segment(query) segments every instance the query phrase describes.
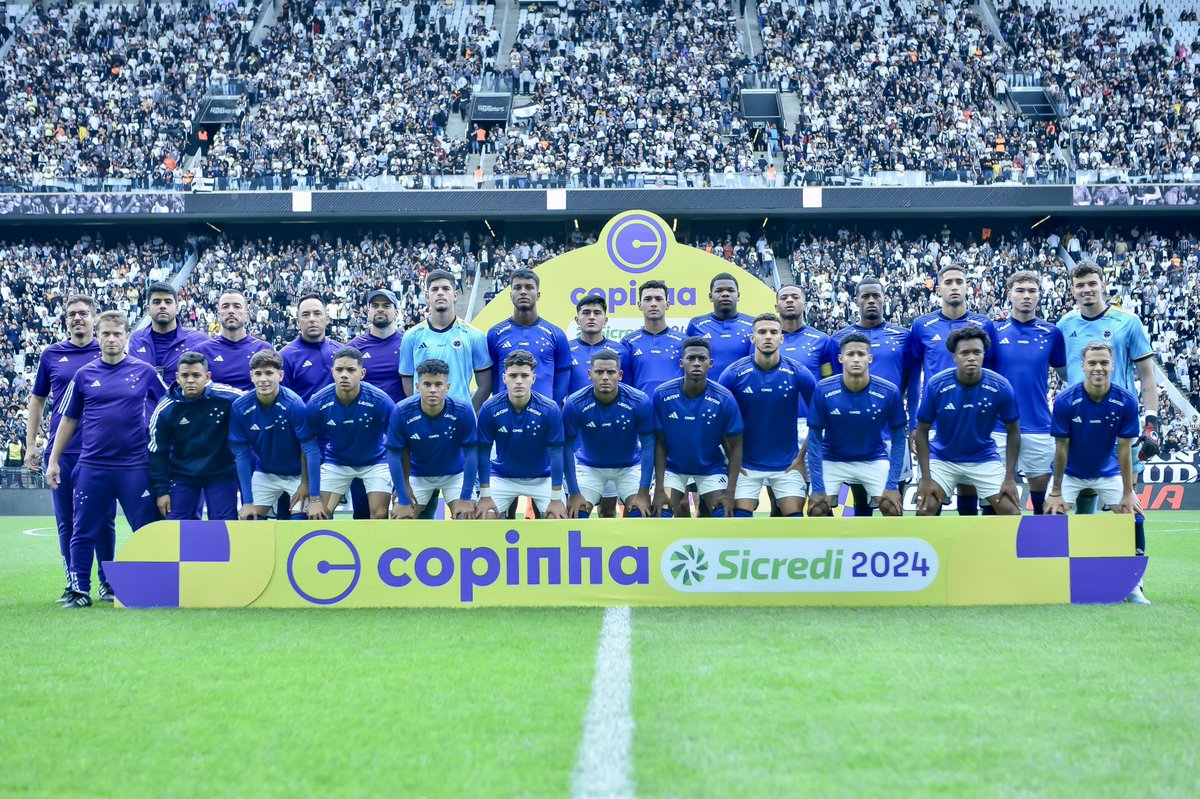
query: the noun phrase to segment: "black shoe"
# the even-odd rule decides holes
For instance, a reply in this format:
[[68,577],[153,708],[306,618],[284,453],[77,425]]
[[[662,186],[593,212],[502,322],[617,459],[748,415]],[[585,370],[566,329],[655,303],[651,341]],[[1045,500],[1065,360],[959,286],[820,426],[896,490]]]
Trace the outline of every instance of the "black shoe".
[[74,592],[68,586],[64,590],[63,594],[60,598],[56,600],[56,603],[61,604],[65,603],[70,600]]
[[114,600],[115,594],[110,584],[106,582],[99,582],[98,597],[99,601],[112,603]]
[[89,594],[81,592],[72,592],[71,598],[62,605],[63,609],[74,609],[90,607],[93,604]]

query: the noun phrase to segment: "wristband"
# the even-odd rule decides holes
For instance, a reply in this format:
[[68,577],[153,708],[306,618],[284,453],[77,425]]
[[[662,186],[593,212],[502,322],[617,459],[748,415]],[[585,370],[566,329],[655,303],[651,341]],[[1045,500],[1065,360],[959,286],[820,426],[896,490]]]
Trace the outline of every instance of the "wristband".
[[480,498],[491,498],[491,493],[490,488],[481,487],[479,494]]

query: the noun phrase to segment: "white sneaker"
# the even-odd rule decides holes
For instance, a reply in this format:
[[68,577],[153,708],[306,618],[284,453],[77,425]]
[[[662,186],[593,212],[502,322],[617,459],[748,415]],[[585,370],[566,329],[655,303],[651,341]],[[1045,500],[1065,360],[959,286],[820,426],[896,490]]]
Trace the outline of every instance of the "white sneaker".
[[1152,605],[1151,601],[1145,596],[1141,584],[1135,586],[1135,587],[1125,599],[1124,601],[1129,603],[1143,605]]

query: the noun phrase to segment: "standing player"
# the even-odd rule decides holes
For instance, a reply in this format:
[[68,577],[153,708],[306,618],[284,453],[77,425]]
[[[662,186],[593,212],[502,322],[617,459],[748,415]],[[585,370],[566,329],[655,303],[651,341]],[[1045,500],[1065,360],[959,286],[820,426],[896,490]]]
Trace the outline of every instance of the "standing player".
[[[66,325],[69,335],[67,340],[48,346],[41,354],[28,405],[25,461],[27,468],[35,472],[43,468],[43,458],[53,447],[56,433],[62,418],[61,400],[77,370],[100,357],[100,348],[95,338],[95,301],[90,296],[77,294],[68,296],[65,307]],[[70,598],[70,547],[73,530],[73,511],[74,507],[72,474],[79,455],[82,435],[77,435],[61,455],[61,486],[51,491],[61,556],[68,585],[59,601],[64,602]],[[47,452],[43,453],[38,446],[38,437],[48,399],[52,404]],[[104,531],[105,539],[114,537],[115,531],[111,529]],[[98,576],[102,585],[106,583],[102,568]]]
[[763,313],[753,320],[752,337],[755,353],[734,362],[720,377],[719,383],[731,393],[739,408],[744,427],[742,451],[742,474],[736,485],[734,517],[751,517],[758,504],[763,485],[771,488],[781,514],[785,516],[802,516],[807,493],[798,441],[787,434],[796,427],[800,408],[806,408],[817,382],[806,367],[780,355],[783,334],[781,320],[775,313]]
[[188,351],[180,357],[177,368],[177,381],[155,410],[149,424],[150,481],[160,514],[170,520],[197,520],[201,518],[201,502],[206,505],[209,520],[236,520],[238,510],[236,465],[228,443],[231,405],[242,393],[228,386],[212,383],[205,355]]
[[334,354],[342,349],[342,344],[326,337],[326,331],[329,321],[323,300],[317,294],[307,294],[300,298],[297,307],[298,336],[279,351],[284,361],[283,385],[294,391],[307,403],[316,392],[333,383],[332,370]]
[[830,516],[844,484],[859,484],[885,516],[902,516],[902,500],[899,488],[907,436],[907,418],[901,393],[895,385],[871,373],[871,340],[863,333],[853,332],[841,337],[839,359],[841,374],[820,380],[809,406],[809,432],[807,459],[812,488],[809,504],[809,516]]
[[221,329],[217,337],[200,342],[191,350],[206,356],[212,382],[227,385],[242,391],[250,391],[254,387],[251,380],[249,364],[255,353],[274,350],[269,343],[248,334],[249,311],[246,297],[241,291],[229,290],[222,293],[218,299],[217,314]]
[[[125,354],[130,337],[128,318],[122,312],[108,311],[97,317],[101,358],[78,369],[60,404],[62,416],[45,472],[50,488],[59,489],[62,477],[62,456],[79,426],[82,440],[74,476],[74,530],[71,543],[71,596],[64,604],[65,609],[90,607],[90,573],[94,554],[99,561],[112,560],[115,551],[114,522],[117,501],[134,531],[158,518],[154,499],[151,495],[148,468],[148,433],[143,421],[146,404],[157,404],[167,391],[154,366]],[[110,602],[113,598],[110,587],[101,582],[99,598]]]
[[[1134,315],[1110,304],[1102,270],[1094,262],[1083,260],[1072,271],[1072,292],[1077,306],[1057,323],[1065,338],[1067,367],[1059,372],[1069,386],[1080,383],[1084,377],[1081,367],[1083,346],[1092,341],[1102,341],[1112,345],[1114,356],[1112,382],[1136,395],[1140,394],[1145,416],[1140,447],[1135,443],[1135,457],[1139,460],[1157,455],[1160,436],[1158,389],[1154,369],[1153,351],[1141,321]],[[1138,555],[1145,555],[1145,538],[1139,538],[1137,544]],[[1089,496],[1086,501],[1088,508],[1094,508],[1094,500]],[[1081,512],[1085,503],[1081,500],[1079,504]]]
[[[506,514],[519,496],[529,497],[544,518],[566,519],[566,508],[561,498],[563,474],[563,435],[562,416],[557,403],[533,390],[537,378],[537,362],[532,353],[516,349],[504,359],[503,383],[506,391],[489,399],[480,410],[478,422],[480,499],[476,507],[476,518],[493,519]],[[495,462],[489,457],[494,444],[496,452]]]
[[[967,276],[962,267],[951,265],[940,268],[937,277],[936,292],[941,301],[942,309],[921,316],[914,320],[908,343],[911,361],[916,369],[919,365],[923,384],[940,372],[955,366],[955,361],[947,347],[950,333],[967,326],[979,327],[987,334],[989,343],[997,341],[994,325],[985,315],[967,311]],[[979,509],[978,496],[969,484],[963,484],[958,492],[957,507],[959,515],[977,515]],[[988,354],[984,366],[991,367],[994,362],[994,354]],[[910,410],[910,426],[916,426],[915,417]]]
[[[916,449],[922,475],[917,495],[918,515],[940,515],[943,502],[958,484],[972,486],[1002,515],[1020,515],[1019,496],[1015,483],[1015,473],[1020,445],[1020,430],[1017,407],[1012,388],[1006,379],[983,366],[991,342],[981,326],[967,325],[950,332],[946,345],[953,355],[956,366],[935,375],[926,381],[917,418]],[[1004,423],[1008,439],[1003,463],[991,435],[998,419]],[[931,442],[930,431],[935,426],[939,434]]]
[[[229,441],[235,457],[239,483],[243,501],[238,513],[238,519],[266,519],[270,509],[282,499],[288,512],[307,498],[306,516],[308,511],[319,512],[322,508],[319,490],[320,450],[313,431],[309,428],[305,404],[296,393],[281,385],[283,374],[283,361],[279,354],[272,351],[257,353],[251,358],[250,373],[256,390],[235,399],[231,412]],[[281,520],[291,515],[285,512]]]
[[[616,351],[606,348],[592,353],[589,371],[590,384],[569,396],[563,408],[566,468],[565,478],[570,495],[568,505],[568,518],[586,518],[605,494],[605,486],[612,485],[626,507],[626,516],[650,516],[650,482],[652,477],[655,441],[653,411],[649,398],[643,393],[621,382],[620,357]],[[576,440],[579,444],[577,465],[575,449]]]
[[[1012,310],[1008,319],[995,325],[998,338],[995,344],[995,371],[1008,379],[1014,390],[1020,417],[1021,439],[1019,466],[1027,481],[1034,513],[1041,514],[1054,457],[1054,448],[1050,434],[1051,417],[1048,396],[1049,371],[1065,366],[1065,351],[1063,335],[1058,328],[1036,316],[1040,295],[1040,280],[1033,271],[1018,271],[1007,280],[1008,296]],[[998,450],[1005,451],[1006,437],[1001,426],[993,434]]]
[[[1135,536],[1144,541],[1144,513],[1134,489],[1136,477],[1133,464],[1132,443],[1138,432],[1138,402],[1135,394],[1111,382],[1115,366],[1113,347],[1104,341],[1094,341],[1083,345],[1081,362],[1085,377],[1083,382],[1071,385],[1056,396],[1054,405],[1052,431],[1056,443],[1052,490],[1046,502],[1047,513],[1062,514],[1075,504],[1081,491],[1088,489],[1096,492],[1101,502],[1115,513],[1135,515]],[[1125,600],[1138,604],[1148,604],[1140,582]]]
[[[309,519],[330,519],[355,478],[363,479],[371,519],[387,519],[392,488],[383,440],[395,405],[386,393],[365,381],[362,354],[355,348],[346,346],[334,353],[332,370],[333,384],[319,390],[307,403],[308,426],[322,444],[322,462],[319,474],[321,506],[308,509]],[[318,486],[311,485],[314,478],[310,475],[310,491],[316,492]]]
[[[915,416],[919,402],[920,374],[920,362],[914,363],[909,354],[908,343],[911,333],[909,329],[886,322],[883,317],[885,300],[883,284],[875,277],[869,276],[862,279],[855,288],[855,302],[859,312],[859,321],[831,335],[830,359],[834,375],[842,371],[839,355],[840,342],[851,333],[860,333],[869,339],[872,355],[871,374],[897,386],[905,398],[910,419]],[[862,485],[851,484],[855,513],[860,516],[872,516],[871,499]],[[912,476],[910,443],[906,440],[899,486],[901,497]],[[884,444],[890,448],[890,439],[886,439]]]
[[[487,338],[489,354],[498,376],[508,355],[518,350],[526,351],[535,358],[537,379],[533,384],[534,390],[560,403],[566,398],[570,375],[570,351],[564,330],[538,316],[537,301],[540,297],[540,279],[532,269],[516,269],[510,277],[510,294],[514,309],[512,317],[494,326],[488,331]],[[499,380],[493,383],[493,393],[497,395],[501,394]]]
[[684,500],[689,481],[694,481],[701,498],[711,510],[712,517],[732,516],[738,478],[741,470],[743,422],[739,408],[729,390],[706,378],[713,364],[709,341],[692,336],[683,342],[681,362],[683,376],[660,385],[652,397],[656,427],[654,512],[666,516],[672,515],[668,505],[678,508]]
[[402,347],[403,334],[398,330],[399,304],[396,294],[386,289],[377,289],[368,293],[367,298],[369,325],[367,332],[353,339],[348,345],[362,352],[367,381],[384,391],[396,403],[402,401],[406,395],[399,371],[400,352]]
[[643,315],[643,329],[623,337],[621,343],[623,381],[650,396],[658,386],[679,376],[682,344],[686,337],[667,326],[666,315],[670,307],[667,284],[659,280],[650,280],[640,285],[638,291],[638,306]]
[[751,352],[752,317],[738,312],[739,290],[737,279],[729,273],[720,273],[711,280],[709,298],[714,308],[710,314],[693,318],[689,323],[685,332],[686,336],[703,338],[708,341],[712,349],[712,372],[719,377],[735,361]]
[[[407,396],[415,396],[413,377],[416,365],[426,360],[437,359],[449,365],[449,395],[473,407],[476,412],[491,394],[493,377],[486,336],[480,331],[455,316],[455,307],[458,297],[454,276],[446,270],[433,270],[425,277],[425,296],[428,315],[426,319],[406,332],[402,340],[399,369]],[[472,377],[477,389],[471,393]]]
[[573,394],[582,389],[591,386],[590,369],[592,355],[603,350],[619,351],[621,344],[605,337],[604,330],[608,323],[607,310],[607,301],[604,296],[589,294],[580,299],[576,304],[577,314],[576,319],[579,335],[569,343],[570,361],[571,370],[568,385],[568,395]]
[[474,410],[470,404],[449,395],[449,365],[440,360],[428,359],[417,365],[417,395],[400,402],[391,415],[386,439],[387,459],[396,496],[392,517],[398,519],[431,518],[437,506],[431,500],[439,490],[447,497],[450,511],[457,520],[474,517],[473,497],[477,466],[477,429]]
[[146,289],[146,307],[152,323],[148,326],[132,333],[128,341],[129,355],[155,367],[166,386],[174,382],[177,363],[182,354],[208,341],[208,336],[201,332],[183,327],[177,320],[179,309],[177,292],[171,284],[166,282],[155,282]]
[[832,352],[831,337],[805,323],[806,302],[803,290],[794,284],[785,284],[777,291],[776,310],[782,323],[783,342],[780,348],[781,355],[797,362],[806,367],[814,378],[818,380],[833,374],[832,362],[837,358]]

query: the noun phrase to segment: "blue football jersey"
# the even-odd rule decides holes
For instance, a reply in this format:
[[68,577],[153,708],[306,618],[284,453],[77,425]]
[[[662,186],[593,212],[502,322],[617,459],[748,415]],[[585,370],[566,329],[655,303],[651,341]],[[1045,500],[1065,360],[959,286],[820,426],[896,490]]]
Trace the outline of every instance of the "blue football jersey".
[[1081,479],[1091,479],[1120,475],[1120,466],[1115,451],[1118,438],[1135,439],[1139,434],[1139,411],[1138,398],[1129,391],[1113,383],[1105,397],[1097,402],[1088,395],[1083,384],[1079,383],[1068,387],[1056,396],[1053,408],[1052,436],[1069,439],[1068,453],[1065,474]]
[[562,416],[557,404],[552,400],[533,392],[527,406],[520,411],[512,407],[507,392],[490,398],[480,409],[478,421],[479,445],[489,452],[495,446],[495,455],[491,463],[491,472],[502,477],[517,479],[531,479],[551,476],[551,460],[548,449],[554,447],[562,448],[564,442]]
[[617,395],[611,403],[605,404],[596,399],[594,388],[590,385],[569,396],[563,407],[564,436],[567,442],[578,441],[576,460],[584,465],[595,468],[624,468],[638,464],[640,455],[640,436],[655,432],[652,404],[646,394],[624,384],[619,385]]
[[386,448],[395,451],[408,450],[410,458],[410,475],[426,477],[455,475],[464,471],[464,449],[473,457],[477,441],[477,428],[473,406],[451,396],[446,396],[444,408],[437,416],[430,416],[422,409],[420,396],[413,396],[399,403],[391,415],[386,440]]
[[1144,327],[1137,317],[1125,310],[1110,306],[1099,317],[1087,319],[1077,310],[1072,311],[1059,320],[1057,325],[1064,335],[1066,349],[1068,385],[1083,382],[1082,355],[1084,346],[1093,341],[1100,341],[1110,345],[1113,349],[1115,370],[1112,376],[1112,382],[1133,393],[1137,392],[1135,363],[1154,356]]
[[[623,348],[621,343],[604,337],[598,342],[594,344],[588,344],[578,337],[569,343],[570,363],[570,378],[568,384],[568,396],[586,387],[591,387],[591,381],[588,375],[591,357],[598,351],[605,349],[613,350],[620,357]],[[627,375],[622,382],[628,382]]]
[[684,377],[662,384],[655,392],[652,399],[655,415],[656,432],[666,437],[666,469],[676,474],[698,476],[723,474],[728,466],[722,447],[723,438],[743,435],[743,423],[740,411],[732,395],[728,390],[711,380],[706,381],[705,391],[696,397],[685,396],[682,389]]
[[753,352],[751,337],[753,330],[753,317],[746,314],[739,313],[730,319],[721,319],[712,314],[696,317],[690,320],[685,332],[685,337],[697,336],[706,339],[711,346],[713,365],[709,373],[718,377],[735,361]]
[[1049,433],[1051,420],[1048,396],[1049,369],[1065,366],[1065,349],[1063,336],[1060,330],[1050,323],[1036,318],[1027,323],[1011,319],[995,324],[997,339],[994,343],[994,370],[1008,379],[1013,388],[1020,415],[1021,433],[1044,434]]
[[988,336],[991,345],[985,357],[985,366],[991,368],[994,362],[995,344],[997,339],[995,327],[991,320],[981,314],[970,312],[957,319],[949,319],[940,311],[919,316],[913,323],[908,343],[911,362],[915,365],[919,363],[924,381],[944,370],[955,367],[953,356],[946,344],[950,334],[957,329],[970,325],[982,328]]
[[565,399],[571,359],[568,341],[562,329],[543,319],[529,326],[520,325],[510,319],[493,326],[487,333],[488,350],[494,366],[493,396],[503,393],[505,389],[502,379],[504,359],[514,351],[523,350],[530,352],[536,361],[534,391],[558,402]]
[[872,374],[867,386],[861,391],[851,391],[846,388],[841,374],[823,379],[818,383],[809,407],[809,427],[823,430],[821,458],[826,461],[847,462],[885,460],[887,455],[884,435],[894,428],[907,426],[902,396],[895,385]]
[[743,466],[748,469],[771,472],[782,472],[797,458],[799,450],[797,437],[788,433],[795,429],[801,407],[806,407],[817,383],[808,369],[796,361],[782,357],[777,367],[767,370],[759,367],[751,355],[735,361],[721,376],[719,382],[731,393],[737,404],[743,421]]
[[946,369],[926,381],[917,421],[933,425],[937,432],[930,442],[930,458],[955,463],[980,463],[1000,459],[991,435],[998,420],[1007,424],[1019,418],[1014,394],[1010,383],[996,372],[984,368],[980,382],[966,387],[957,380],[956,369]]
[[323,446],[323,460],[332,464],[355,467],[384,463],[386,459],[384,438],[395,404],[386,393],[364,380],[357,398],[345,405],[336,397],[336,386],[329,385],[314,394],[307,404],[309,427]]

